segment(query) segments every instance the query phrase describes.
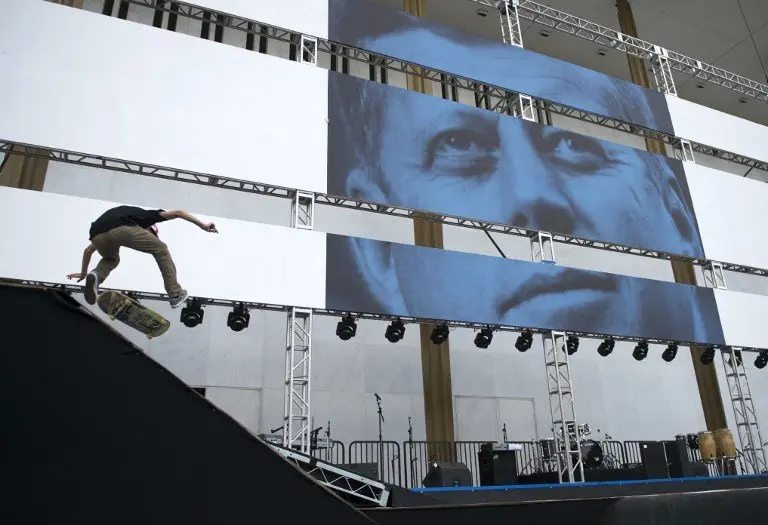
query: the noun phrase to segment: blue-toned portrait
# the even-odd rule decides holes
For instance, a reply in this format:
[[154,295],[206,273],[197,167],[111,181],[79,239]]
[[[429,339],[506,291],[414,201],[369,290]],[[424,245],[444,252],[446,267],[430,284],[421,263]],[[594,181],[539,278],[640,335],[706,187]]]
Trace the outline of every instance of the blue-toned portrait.
[[537,263],[328,234],[326,307],[335,310],[467,322],[492,325],[525,327],[719,345],[725,343],[713,290],[706,288]]
[[430,212],[486,221],[695,258],[703,257],[703,248],[682,163],[677,160],[557,128],[333,72],[329,78],[329,119],[328,190],[331,194]]
[[576,65],[514,46],[469,34],[366,0],[329,0],[329,39],[333,41],[462,77],[567,106],[673,135],[674,131],[665,97],[662,93]]

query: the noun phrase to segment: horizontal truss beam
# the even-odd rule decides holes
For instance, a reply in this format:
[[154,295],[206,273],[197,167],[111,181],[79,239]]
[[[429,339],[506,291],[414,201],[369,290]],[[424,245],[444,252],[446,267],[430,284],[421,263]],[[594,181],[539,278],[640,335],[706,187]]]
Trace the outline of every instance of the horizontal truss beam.
[[[505,113],[519,93],[442,71],[425,67],[318,38],[318,52],[374,65],[393,71],[470,91],[477,94],[490,96],[494,100],[492,110]],[[178,8],[172,10],[168,1],[162,6],[154,6],[154,0],[126,0],[130,3],[150,9],[171,13],[204,22],[290,44],[299,44],[300,34],[274,26],[215,11],[173,1]],[[688,140],[682,137],[678,137],[563,105],[550,100],[533,98],[533,103],[538,109],[630,134],[662,141],[679,149],[681,140]],[[722,159],[758,170],[768,171],[768,163],[742,155],[692,141],[689,141],[694,152]],[[644,49],[652,45],[638,39],[624,35],[623,43],[631,48]],[[556,10],[531,2],[521,1],[521,5],[537,5],[546,13],[558,13],[570,20],[582,20]],[[471,0],[477,3],[495,8],[495,3],[490,0]],[[669,60],[674,70],[677,63],[670,56]],[[604,27],[585,21],[581,21],[585,24],[597,27]],[[205,18],[203,14],[215,14],[211,19]],[[614,29],[602,28],[606,31],[618,34]],[[716,78],[713,73],[707,80],[712,81]],[[763,86],[768,93],[768,86]],[[518,8],[521,12],[526,10]]]
[[[564,12],[529,0],[520,0],[517,8],[518,16],[538,24],[588,40],[646,60],[656,55],[654,44]],[[768,102],[768,86],[745,77],[689,57],[668,49],[667,58],[672,69],[698,79],[718,85],[764,102]],[[498,0],[470,0],[475,3],[492,8],[497,10]]]
[[[29,157],[43,158],[53,161],[165,179],[282,198],[293,198],[297,190],[271,185],[163,167],[80,153],[46,149],[41,147],[5,141],[0,138],[0,153],[21,155]],[[354,209],[404,218],[414,218],[456,226],[504,234],[528,237],[539,232],[534,230],[449,215],[428,213],[403,207],[381,204],[318,193],[315,197],[316,203],[338,207]],[[683,261],[700,266],[708,264],[709,260],[688,258],[674,254],[553,233],[552,237],[555,242],[657,259]],[[741,273],[768,277],[768,270],[718,261],[724,270]]]
[[[296,308],[305,308],[311,310],[314,315],[341,317],[349,313],[356,319],[390,322],[399,318],[404,324],[428,324],[433,325],[444,324],[451,328],[464,328],[476,330],[487,328],[488,324],[446,320],[417,317],[376,314],[328,309],[316,309],[301,306]],[[0,285],[41,289],[66,293],[83,293],[84,285],[54,283],[30,280],[6,279],[0,278]],[[217,306],[233,308],[237,305],[242,305],[253,310],[264,310],[276,312],[289,312],[295,305],[279,305],[267,303],[253,303],[233,300],[195,297],[203,307],[208,306]],[[589,339],[603,339],[612,336],[616,342],[637,342],[644,341],[650,344],[666,345],[673,342],[683,346],[701,346],[701,344],[687,341],[621,336],[603,333],[568,331],[567,334]],[[492,330],[498,332],[506,332],[517,333],[528,329],[531,333],[543,335],[551,333],[552,329],[544,329],[521,326],[503,325],[491,325]],[[168,300],[168,296],[164,294],[123,290],[108,288],[102,290],[114,290],[129,296],[137,300],[148,300],[163,301]],[[762,348],[751,348],[741,347],[741,352],[761,352]]]

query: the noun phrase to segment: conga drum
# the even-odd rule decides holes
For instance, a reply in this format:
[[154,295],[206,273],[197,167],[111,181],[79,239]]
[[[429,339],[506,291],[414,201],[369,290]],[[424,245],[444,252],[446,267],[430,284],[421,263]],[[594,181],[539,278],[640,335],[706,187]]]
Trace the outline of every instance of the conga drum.
[[731,459],[736,458],[736,448],[733,436],[730,430],[726,428],[716,429],[713,433],[716,447],[716,452],[718,456]]
[[716,443],[712,432],[708,431],[703,431],[698,433],[698,443],[701,456],[703,461],[712,461],[716,456]]

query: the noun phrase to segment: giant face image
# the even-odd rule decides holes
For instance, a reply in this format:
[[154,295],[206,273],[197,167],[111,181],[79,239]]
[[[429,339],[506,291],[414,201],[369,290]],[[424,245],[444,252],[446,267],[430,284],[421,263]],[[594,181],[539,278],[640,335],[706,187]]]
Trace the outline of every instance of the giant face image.
[[329,193],[415,209],[653,250],[696,258],[704,254],[682,165],[679,161],[591,137],[432,97],[343,75],[330,75]]

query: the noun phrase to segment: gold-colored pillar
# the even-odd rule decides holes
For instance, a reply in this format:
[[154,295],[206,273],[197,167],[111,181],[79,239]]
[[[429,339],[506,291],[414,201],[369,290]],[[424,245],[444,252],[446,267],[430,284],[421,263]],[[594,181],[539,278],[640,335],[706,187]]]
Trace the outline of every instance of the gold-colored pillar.
[[[0,163],[0,186],[42,191],[48,166],[47,152],[43,149],[33,148],[34,153],[42,157],[31,157],[22,155],[22,148],[14,147]],[[76,8],[82,8],[83,0],[53,0],[53,3],[61,4]]]
[[[438,345],[431,343],[430,336],[434,325],[420,324],[422,373],[424,396],[426,435],[428,441],[453,443],[454,439],[453,402],[450,355],[448,342]],[[416,245],[443,249],[443,229],[441,223],[423,219],[414,219],[414,236]],[[409,90],[430,94],[432,90],[431,81],[410,74],[407,78],[407,86]],[[430,458],[449,462],[454,460],[453,446],[441,446],[430,449]],[[403,0],[404,11],[416,16],[424,16],[426,0]],[[417,75],[420,68],[411,68]]]
[[[691,354],[704,416],[708,431],[727,427],[727,422],[724,407],[714,364],[703,365],[699,358],[704,349],[700,347],[691,347]],[[616,5],[621,32],[630,36],[638,37],[637,30],[631,6],[629,0],[617,0]],[[627,57],[631,78],[634,83],[650,88],[645,62],[641,58],[627,54]],[[685,284],[696,285],[696,278],[693,265],[687,262],[671,261],[675,282]],[[666,154],[665,145],[660,141],[646,138],[646,145],[649,152],[661,154]]]

